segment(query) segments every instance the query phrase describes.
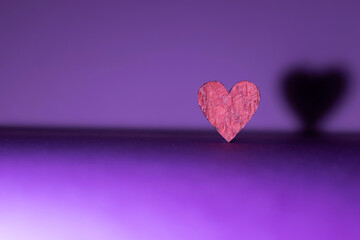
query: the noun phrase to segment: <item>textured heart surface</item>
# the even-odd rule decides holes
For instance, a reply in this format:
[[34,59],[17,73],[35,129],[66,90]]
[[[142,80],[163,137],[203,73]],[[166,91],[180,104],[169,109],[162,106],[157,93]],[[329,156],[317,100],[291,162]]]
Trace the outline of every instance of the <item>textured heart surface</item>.
[[260,93],[255,84],[247,81],[241,81],[235,84],[229,92],[226,89],[222,83],[215,81],[211,81],[204,84],[198,91],[198,102],[201,109],[205,116],[209,121],[217,130],[226,141],[230,142],[251,119],[258,107],[260,100]]

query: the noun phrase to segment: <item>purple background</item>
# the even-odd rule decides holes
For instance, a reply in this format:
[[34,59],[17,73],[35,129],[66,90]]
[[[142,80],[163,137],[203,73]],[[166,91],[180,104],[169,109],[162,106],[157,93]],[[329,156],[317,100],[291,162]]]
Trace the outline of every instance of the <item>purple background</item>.
[[329,130],[359,130],[360,115],[357,110],[360,103],[356,81],[359,77],[360,54],[359,1],[344,0],[326,1],[265,1],[117,1],[2,1],[0,7],[0,125],[36,125],[71,126],[211,128],[197,106],[196,94],[200,86],[208,80],[222,81],[228,89],[239,80],[253,81],[260,89],[262,98],[258,112],[248,126],[249,129],[293,129],[297,124],[296,119],[288,109],[279,90],[282,74],[290,67],[299,63],[307,63],[320,68],[333,64],[339,64],[348,68],[354,81],[346,100],[337,113],[328,119],[324,127]]

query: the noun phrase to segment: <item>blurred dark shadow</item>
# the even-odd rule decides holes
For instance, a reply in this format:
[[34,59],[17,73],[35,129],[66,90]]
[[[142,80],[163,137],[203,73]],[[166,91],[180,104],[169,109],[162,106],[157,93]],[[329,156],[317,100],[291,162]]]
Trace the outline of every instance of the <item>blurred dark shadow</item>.
[[343,97],[344,97],[349,84],[348,73],[345,69],[338,67],[332,67],[322,70],[316,70],[306,67],[296,67],[287,72],[283,80],[282,90],[289,105],[300,119],[302,123],[302,133],[306,136],[317,136],[321,131],[321,125],[329,114],[338,104]]

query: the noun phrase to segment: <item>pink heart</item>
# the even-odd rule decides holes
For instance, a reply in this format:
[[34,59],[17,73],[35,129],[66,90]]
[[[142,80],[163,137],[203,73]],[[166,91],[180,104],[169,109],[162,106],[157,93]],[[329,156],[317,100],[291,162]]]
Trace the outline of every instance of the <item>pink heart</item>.
[[198,91],[198,102],[201,109],[205,116],[209,121],[217,130],[226,141],[230,142],[251,119],[258,107],[260,100],[260,93],[255,84],[247,81],[240,81],[233,86],[229,93],[228,92],[222,83],[215,81],[211,81],[204,84]]

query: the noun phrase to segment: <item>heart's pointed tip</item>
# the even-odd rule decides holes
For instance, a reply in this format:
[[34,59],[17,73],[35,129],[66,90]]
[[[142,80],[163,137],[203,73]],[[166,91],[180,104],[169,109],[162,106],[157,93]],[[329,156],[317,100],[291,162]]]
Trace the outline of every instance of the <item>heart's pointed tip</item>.
[[235,137],[227,137],[221,136],[228,142],[226,143],[230,143],[234,138]]

